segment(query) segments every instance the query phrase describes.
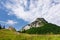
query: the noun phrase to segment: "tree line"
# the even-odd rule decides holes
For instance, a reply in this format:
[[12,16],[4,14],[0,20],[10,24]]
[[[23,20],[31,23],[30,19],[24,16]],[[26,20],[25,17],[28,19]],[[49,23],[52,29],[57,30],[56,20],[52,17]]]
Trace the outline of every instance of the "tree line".
[[27,30],[21,31],[24,33],[35,34],[60,34],[60,26],[55,25],[55,24],[48,23],[43,26],[41,27],[33,27]]
[[2,26],[0,23],[0,29],[5,29],[5,26]]
[[[17,30],[12,26],[9,26],[8,30],[15,31]],[[0,29],[6,29],[5,26],[6,28],[5,24],[3,27],[0,23]]]

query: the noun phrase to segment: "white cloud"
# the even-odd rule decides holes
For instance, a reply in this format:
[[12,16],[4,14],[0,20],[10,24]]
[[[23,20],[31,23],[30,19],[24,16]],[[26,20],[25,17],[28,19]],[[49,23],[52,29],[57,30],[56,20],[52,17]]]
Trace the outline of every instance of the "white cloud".
[[4,23],[5,24],[7,22],[1,21],[0,22],[0,23]]
[[6,25],[14,25],[18,23],[18,22],[12,20],[8,20],[6,21],[0,21],[0,23],[2,23]]
[[52,9],[48,10],[47,14],[48,12],[48,14],[43,17],[47,19],[46,20],[55,24],[60,25],[60,4],[56,5],[50,8]]
[[[44,17],[48,22],[54,23],[60,25],[60,23],[59,23],[60,21],[59,20],[60,20],[59,16],[60,17],[60,0],[30,0],[30,5],[29,6],[27,5],[27,0],[9,0],[9,1],[6,1],[6,4],[4,4],[5,6],[8,10],[12,10],[10,11],[9,15],[11,15],[12,12],[12,15],[15,15],[16,17],[25,20],[25,21],[30,21],[31,22],[32,20],[35,20],[36,18],[38,18],[38,17]],[[27,10],[28,7],[31,10],[25,11],[25,10]],[[12,3],[8,2],[11,1]],[[12,3],[13,3],[13,4]]]
[[12,20],[9,20],[5,23],[11,25],[17,24],[18,23]]

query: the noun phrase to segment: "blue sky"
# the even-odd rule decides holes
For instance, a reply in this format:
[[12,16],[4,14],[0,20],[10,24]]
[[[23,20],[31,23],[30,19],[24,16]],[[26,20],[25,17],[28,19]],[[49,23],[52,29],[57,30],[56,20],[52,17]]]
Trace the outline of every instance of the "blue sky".
[[52,23],[60,26],[60,0],[0,0],[0,24],[7,26],[5,27],[8,28],[8,26],[12,25],[12,26],[18,30],[19,30],[25,25],[32,22],[33,21],[37,18],[39,17],[40,19],[42,17],[43,18],[49,22],[50,23]]
[[[3,3],[0,3],[0,24],[2,24],[4,26],[5,25],[7,29],[9,25],[10,27],[10,25],[14,27],[18,30],[22,28],[22,27],[28,23],[28,22],[21,19],[18,19],[16,16],[12,15],[8,15],[8,14],[10,10],[9,10],[5,7],[3,7],[5,6],[1,4]],[[18,22],[17,23],[13,25],[8,23],[9,24],[4,23],[9,21],[8,20],[14,21]],[[0,2],[1,2],[5,3],[5,0],[1,0]]]
[[9,16],[8,13],[10,11],[6,11],[7,9],[2,6],[0,9],[0,25],[1,23],[4,27],[5,24],[6,28],[11,25],[8,23],[9,24],[4,23],[7,22],[9,20],[15,21],[19,23],[17,23],[13,25],[11,23],[12,26],[16,28],[17,30],[22,28],[22,26],[26,25],[28,22],[21,19],[19,19],[15,16],[13,15]]

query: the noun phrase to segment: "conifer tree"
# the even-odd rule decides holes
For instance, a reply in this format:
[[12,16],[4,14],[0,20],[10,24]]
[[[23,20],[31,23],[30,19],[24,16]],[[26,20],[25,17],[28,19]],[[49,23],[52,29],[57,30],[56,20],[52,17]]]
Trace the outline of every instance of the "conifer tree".
[[2,29],[1,23],[0,25],[0,29]]

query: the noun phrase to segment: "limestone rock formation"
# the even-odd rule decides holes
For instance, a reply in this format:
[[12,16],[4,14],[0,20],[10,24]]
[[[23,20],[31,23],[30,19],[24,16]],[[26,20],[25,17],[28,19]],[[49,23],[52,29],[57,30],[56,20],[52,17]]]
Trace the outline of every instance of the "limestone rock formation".
[[29,24],[28,24],[22,28],[24,29],[22,30],[26,30],[29,29],[33,27],[40,27],[47,23],[49,23],[43,18],[37,18],[36,20]]

